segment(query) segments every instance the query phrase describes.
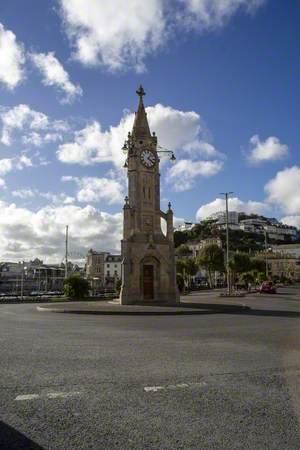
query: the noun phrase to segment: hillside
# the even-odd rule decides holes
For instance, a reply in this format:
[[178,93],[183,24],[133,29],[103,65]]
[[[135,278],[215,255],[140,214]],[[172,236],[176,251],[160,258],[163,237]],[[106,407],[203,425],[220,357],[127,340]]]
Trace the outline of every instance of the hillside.
[[[226,230],[219,226],[216,220],[205,220],[200,223],[195,225],[190,231],[175,231],[174,235],[175,247],[176,247],[189,241],[197,241],[213,237],[217,237],[221,239],[223,247],[225,246],[226,240]],[[250,251],[256,252],[265,248],[265,238],[264,233],[252,232],[246,232],[242,230],[235,230],[229,229],[230,246],[231,250]],[[276,245],[300,242],[299,238],[296,240],[289,236],[285,236],[284,240],[275,238],[267,233],[267,241],[268,245]],[[239,216],[239,220],[254,219],[259,219],[264,220],[267,225],[272,225],[275,219],[271,219],[266,217],[252,214],[253,215],[247,215],[242,212]]]

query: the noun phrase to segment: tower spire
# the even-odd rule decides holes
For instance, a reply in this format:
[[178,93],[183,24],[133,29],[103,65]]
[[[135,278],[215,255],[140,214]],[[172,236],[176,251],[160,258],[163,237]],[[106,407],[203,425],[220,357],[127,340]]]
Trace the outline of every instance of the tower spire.
[[133,126],[132,135],[137,138],[141,138],[150,137],[151,135],[146,113],[143,101],[143,96],[146,95],[146,94],[141,84],[139,88],[136,92],[139,97],[139,101],[138,108],[137,112],[135,114],[135,118]]

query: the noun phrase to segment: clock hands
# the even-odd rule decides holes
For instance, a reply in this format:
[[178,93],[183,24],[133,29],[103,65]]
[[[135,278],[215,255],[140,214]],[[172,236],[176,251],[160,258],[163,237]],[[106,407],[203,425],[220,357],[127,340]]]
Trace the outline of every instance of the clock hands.
[[147,167],[150,167],[154,165],[156,159],[154,154],[150,151],[148,150],[144,150],[141,154],[141,160],[143,164]]

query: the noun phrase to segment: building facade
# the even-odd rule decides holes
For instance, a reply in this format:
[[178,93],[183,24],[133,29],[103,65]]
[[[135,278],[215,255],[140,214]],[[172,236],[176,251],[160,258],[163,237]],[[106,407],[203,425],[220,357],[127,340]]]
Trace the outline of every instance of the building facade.
[[106,286],[110,285],[115,286],[116,282],[122,278],[122,259],[121,255],[114,255],[108,254],[105,259],[104,266],[105,282],[104,280],[105,286]]
[[90,249],[87,254],[86,259],[86,277],[89,279],[94,279],[92,278],[99,279],[103,283],[105,275],[105,267],[104,265],[106,257],[108,254],[108,252],[101,252],[95,251],[92,249]]
[[189,241],[185,244],[189,249],[191,252],[191,256],[189,257],[197,258],[198,255],[200,250],[204,247],[210,245],[216,245],[221,248],[222,248],[222,242],[220,238],[216,237],[211,237],[213,238],[209,238],[196,241]]
[[108,252],[98,251],[91,249],[87,252],[86,261],[86,277],[90,284],[92,292],[96,294],[104,289],[109,288],[114,288],[117,281],[121,279],[122,275],[122,259],[121,255],[113,255]]
[[15,263],[16,262],[4,262],[0,263],[0,293],[8,293],[18,295],[24,294],[25,295],[36,293],[44,293],[63,290],[63,284],[65,277],[65,269],[63,265],[59,264],[45,264],[37,258],[34,260]]
[[179,225],[175,230],[176,231],[182,231],[180,232],[188,231],[192,230],[192,229],[195,225],[195,223],[191,222],[184,222],[184,223]]

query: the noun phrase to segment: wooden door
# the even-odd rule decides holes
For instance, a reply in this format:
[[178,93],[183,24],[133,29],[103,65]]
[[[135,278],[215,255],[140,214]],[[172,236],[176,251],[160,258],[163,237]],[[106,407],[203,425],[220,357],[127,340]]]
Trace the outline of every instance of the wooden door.
[[154,298],[154,267],[151,265],[144,265],[143,268],[143,289],[144,299],[146,300],[150,300]]

